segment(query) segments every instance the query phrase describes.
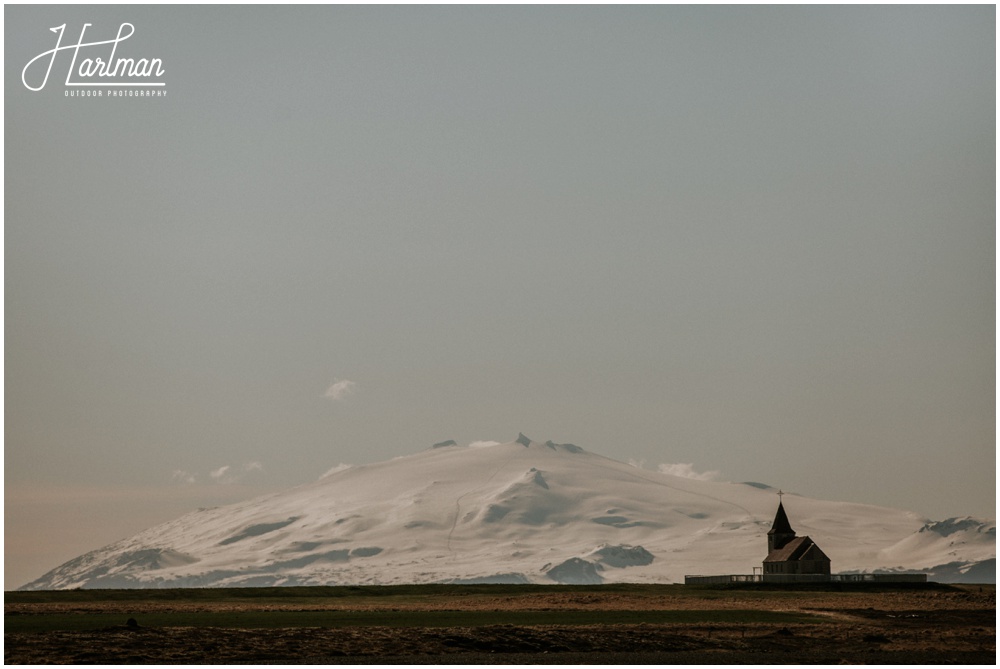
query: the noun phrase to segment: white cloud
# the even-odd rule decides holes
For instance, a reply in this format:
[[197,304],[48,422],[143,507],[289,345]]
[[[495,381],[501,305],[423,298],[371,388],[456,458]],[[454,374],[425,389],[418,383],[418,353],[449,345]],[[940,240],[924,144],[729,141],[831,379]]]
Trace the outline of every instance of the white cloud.
[[226,483],[230,482],[228,479],[227,475],[231,468],[228,464],[210,472],[210,477],[214,480],[221,483]]
[[263,471],[263,465],[258,461],[250,461],[237,468],[227,465],[222,466],[214,470],[209,473],[210,478],[217,483],[226,485],[236,483],[240,481],[248,474],[255,471]]
[[194,484],[196,480],[195,474],[181,470],[175,470],[172,475],[171,480],[178,483],[187,484]]
[[328,477],[337,473],[351,468],[353,465],[341,463],[330,469],[319,477],[322,479]]
[[469,444],[469,448],[484,448],[499,445],[501,442],[485,440],[483,441],[475,441]]
[[718,471],[710,471],[699,473],[694,470],[693,463],[677,463],[671,464],[665,463],[658,466],[658,471],[662,473],[680,477],[698,480],[713,480],[718,479],[722,474]]
[[339,380],[335,379],[333,384],[328,388],[324,394],[325,397],[333,401],[338,401],[343,399],[355,392],[355,382],[348,380]]
[[629,458],[626,462],[631,466],[641,469],[645,469],[646,462],[645,459],[638,459]]

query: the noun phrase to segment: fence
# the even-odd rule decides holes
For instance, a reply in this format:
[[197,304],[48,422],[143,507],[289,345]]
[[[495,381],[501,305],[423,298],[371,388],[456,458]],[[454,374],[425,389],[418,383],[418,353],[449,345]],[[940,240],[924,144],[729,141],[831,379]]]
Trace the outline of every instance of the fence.
[[927,582],[928,574],[878,573],[860,573],[856,574],[837,574],[832,576],[831,580],[843,582]]
[[885,583],[908,582],[927,582],[927,574],[864,573],[860,574],[761,574],[712,575],[685,575],[685,585],[721,584],[730,583],[757,583],[761,582],[774,583],[846,582],[868,582]]

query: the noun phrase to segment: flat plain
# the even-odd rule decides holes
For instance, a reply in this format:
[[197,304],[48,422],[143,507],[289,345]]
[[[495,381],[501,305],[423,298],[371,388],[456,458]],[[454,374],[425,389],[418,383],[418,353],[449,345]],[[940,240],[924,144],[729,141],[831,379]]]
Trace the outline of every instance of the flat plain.
[[757,585],[738,588],[619,584],[598,586],[456,585],[146,590],[88,590],[5,593],[4,664],[87,663],[167,664],[251,663],[498,664],[751,664],[868,663],[891,664],[995,664],[995,585],[964,585],[781,587]]

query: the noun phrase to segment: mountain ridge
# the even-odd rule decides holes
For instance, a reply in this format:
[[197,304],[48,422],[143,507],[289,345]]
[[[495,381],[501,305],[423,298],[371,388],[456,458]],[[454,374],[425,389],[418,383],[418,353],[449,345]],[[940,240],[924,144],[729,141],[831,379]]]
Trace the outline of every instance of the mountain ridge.
[[[513,442],[465,447],[450,440],[390,461],[332,469],[316,481],[239,503],[192,512],[76,558],[51,571],[20,589],[53,589],[83,587],[173,587],[470,582],[592,583],[605,582],[680,582],[687,573],[750,573],[766,554],[766,534],[778,502],[771,486],[700,480],[640,469],[570,444],[535,442],[521,433]],[[923,570],[955,562],[954,573],[967,573],[978,563],[995,558],[995,521],[967,518],[935,522],[908,511],[846,502],[830,502],[787,493],[784,501],[794,530],[813,537],[833,561],[834,571]]]

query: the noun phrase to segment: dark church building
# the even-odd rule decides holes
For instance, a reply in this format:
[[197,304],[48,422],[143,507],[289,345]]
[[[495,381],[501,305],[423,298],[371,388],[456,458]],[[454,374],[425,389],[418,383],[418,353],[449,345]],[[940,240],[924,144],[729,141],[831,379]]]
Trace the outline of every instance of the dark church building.
[[767,534],[768,544],[768,554],[763,563],[763,580],[767,581],[769,575],[801,574],[820,575],[831,575],[831,561],[815,543],[807,536],[797,537],[789,522],[780,500],[777,512],[771,528]]

